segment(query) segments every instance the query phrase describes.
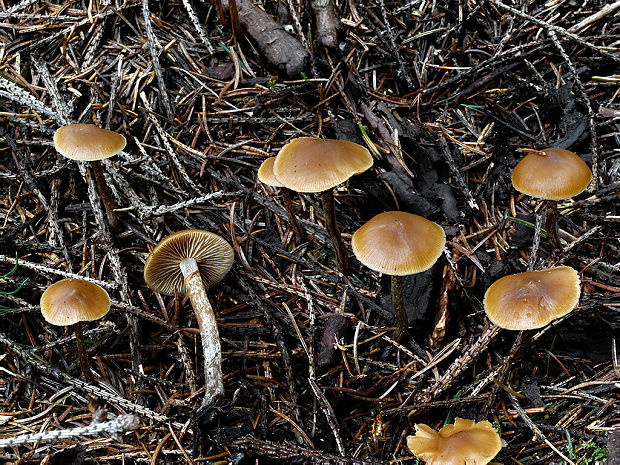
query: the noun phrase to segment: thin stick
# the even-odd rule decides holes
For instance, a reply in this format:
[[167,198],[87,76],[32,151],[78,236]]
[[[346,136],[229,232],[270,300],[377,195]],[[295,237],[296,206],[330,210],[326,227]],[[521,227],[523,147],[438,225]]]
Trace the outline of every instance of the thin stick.
[[498,0],[490,0],[493,4],[517,16],[527,20],[549,31],[552,31],[560,35],[570,38],[581,45],[597,52],[606,57],[615,61],[619,61],[619,58],[613,54],[605,50],[601,47],[596,46],[584,40],[577,35],[570,32],[563,28],[551,24],[547,22],[543,21],[505,4]]
[[531,271],[535,268],[536,259],[540,243],[542,223],[543,212],[541,208],[537,213],[536,216],[533,242],[532,247],[528,261],[528,265],[527,270]]
[[292,202],[290,189],[283,186],[281,188],[282,198],[288,217],[289,222],[294,229],[296,238],[298,242],[302,242],[304,240],[305,236],[304,232],[301,226],[297,220],[294,210],[294,207]]
[[513,406],[522,419],[524,421],[534,434],[542,438],[545,443],[558,455],[570,465],[575,465],[575,463],[568,458],[547,439],[542,432],[536,425],[528,416],[527,414],[519,404],[517,398],[511,394],[507,393],[511,400]]
[[174,118],[174,113],[167,91],[166,85],[164,80],[161,66],[159,60],[159,54],[157,47],[156,39],[152,28],[151,15],[148,4],[148,0],[142,0],[142,10],[144,22],[144,26],[147,38],[147,42],[151,57],[153,67],[157,80],[161,101],[166,111],[168,117],[172,119]]
[[111,434],[116,435],[136,430],[139,426],[140,422],[139,418],[135,415],[130,414],[118,415],[114,420],[103,422],[93,422],[89,425],[73,428],[52,430],[35,433],[30,433],[13,437],[8,437],[0,439],[0,448],[13,447],[23,444],[33,444],[39,442],[55,442],[61,439],[68,439],[75,438],[79,436],[91,436],[98,435],[103,433],[107,435]]
[[118,218],[115,210],[115,205],[112,199],[108,186],[104,177],[103,169],[101,160],[91,162],[94,178],[102,201],[105,208],[107,217],[111,232],[114,233],[118,232],[119,226]]

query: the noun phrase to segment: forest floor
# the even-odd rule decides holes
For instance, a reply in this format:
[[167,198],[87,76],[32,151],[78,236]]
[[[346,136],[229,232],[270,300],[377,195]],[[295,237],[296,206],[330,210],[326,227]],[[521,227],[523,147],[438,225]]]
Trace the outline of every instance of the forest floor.
[[[0,461],[23,464],[140,463],[416,463],[405,442],[418,422],[437,428],[457,417],[492,421],[504,443],[495,461],[503,464],[598,463],[620,463],[619,449],[606,436],[620,424],[620,372],[615,344],[619,326],[618,203],[620,165],[619,2],[591,0],[508,1],[340,0],[332,12],[312,2],[266,0],[260,9],[247,0],[207,3],[198,0],[57,2],[0,0],[0,276],[0,401],[0,440],[15,440],[0,451]],[[375,165],[335,190],[338,221],[349,252],[351,234],[380,211],[405,210],[438,222],[447,232],[446,252],[430,271],[405,278],[405,302],[410,324],[408,335],[400,344],[390,338],[394,326],[389,279],[364,267],[351,255],[352,275],[339,274],[317,194],[292,195],[307,239],[296,241],[277,190],[256,181],[257,167],[292,139],[304,136],[349,139],[370,149]],[[206,411],[198,409],[203,393],[202,354],[197,323],[187,298],[157,295],[144,283],[143,266],[150,249],[170,233],[191,227],[220,233],[235,249],[235,264],[226,278],[208,292],[216,312],[223,353],[224,399]],[[580,304],[571,313],[536,332],[525,359],[515,351],[516,332],[495,329],[486,317],[481,302],[489,285],[507,274],[568,264],[580,273],[582,288]],[[558,204],[562,251],[555,251],[543,235],[538,250],[533,245],[539,201],[516,192],[510,174],[527,149],[573,149],[594,171],[588,191]],[[55,280],[78,276],[96,281],[110,293],[113,308],[101,321],[84,324],[95,382],[83,380],[72,331],[48,324],[40,314],[39,297]],[[94,123],[125,135],[126,150],[103,163],[120,222],[118,233],[110,234],[89,169],[58,155],[52,136],[61,125],[73,122]],[[140,421],[126,434],[89,434],[72,428],[91,427],[129,413]],[[39,439],[17,444],[20,434],[43,433]]]

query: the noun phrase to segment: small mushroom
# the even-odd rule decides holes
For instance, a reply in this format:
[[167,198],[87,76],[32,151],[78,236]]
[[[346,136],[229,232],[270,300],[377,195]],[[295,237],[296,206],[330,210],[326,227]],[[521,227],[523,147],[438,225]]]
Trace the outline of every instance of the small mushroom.
[[209,407],[215,399],[223,394],[223,383],[221,367],[221,346],[215,316],[205,289],[222,280],[233,264],[234,254],[232,247],[219,235],[204,230],[184,230],[172,234],[162,239],[148,256],[144,268],[144,279],[150,289],[166,295],[174,295],[175,291],[188,294],[197,319],[202,341],[204,360],[205,394],[201,407]]
[[296,237],[298,241],[302,241],[305,235],[299,223],[295,214],[290,192],[290,189],[282,185],[276,178],[273,172],[273,165],[275,161],[275,157],[270,157],[263,161],[259,168],[257,175],[259,181],[272,187],[280,187],[281,189],[282,197],[289,221],[295,232]]
[[118,231],[118,221],[109,189],[105,180],[101,160],[108,158],[115,155],[125,148],[126,141],[124,136],[113,131],[100,128],[92,124],[71,124],[60,127],[54,134],[54,144],[56,149],[61,155],[73,160],[90,162],[97,187],[103,201],[110,228],[114,232]]
[[352,241],[353,252],[361,263],[371,269],[391,276],[392,298],[397,324],[397,328],[393,336],[394,340],[401,340],[407,333],[408,321],[403,302],[403,276],[419,273],[430,269],[441,255],[445,244],[445,233],[439,225],[418,215],[399,211],[392,211],[378,214],[366,223],[353,234]]
[[490,423],[486,421],[477,422],[459,418],[455,418],[455,423],[446,425],[437,432],[425,424],[415,424],[416,435],[407,437],[407,448],[425,463],[433,465],[485,465],[491,461],[501,449],[501,439]]
[[549,148],[541,150],[528,150],[529,152],[516,166],[512,175],[512,183],[516,190],[527,195],[545,200],[546,217],[545,226],[549,241],[554,248],[561,249],[557,226],[557,201],[570,198],[584,191],[592,179],[592,172],[585,162],[574,152],[559,148]]
[[48,287],[41,297],[40,304],[42,314],[46,321],[56,326],[68,326],[73,325],[77,343],[78,353],[81,369],[87,381],[92,383],[94,378],[91,372],[84,339],[82,322],[96,320],[102,318],[110,310],[110,300],[107,292],[96,284],[85,280],[68,278],[57,282]]
[[276,157],[273,168],[273,172],[277,180],[284,186],[296,192],[311,193],[320,193],[325,214],[326,227],[335,249],[338,268],[342,274],[347,275],[349,271],[349,259],[336,222],[333,188],[349,179],[353,175],[364,172],[372,166],[373,162],[372,157],[367,149],[355,143],[349,141],[301,137],[293,140],[282,148]]
[[497,280],[487,289],[484,299],[484,308],[489,319],[495,324],[505,329],[512,330],[531,330],[543,327],[558,318],[567,314],[575,308],[579,301],[580,293],[580,281],[578,273],[572,268],[565,265],[538,271],[530,271],[509,275]]

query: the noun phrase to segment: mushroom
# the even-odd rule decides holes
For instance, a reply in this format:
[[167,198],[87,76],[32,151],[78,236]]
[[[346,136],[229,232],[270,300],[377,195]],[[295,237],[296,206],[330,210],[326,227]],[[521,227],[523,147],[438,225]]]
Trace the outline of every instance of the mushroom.
[[282,148],[276,157],[273,168],[273,172],[276,178],[283,186],[296,192],[313,193],[320,192],[325,215],[326,227],[335,249],[338,268],[342,274],[347,275],[349,271],[349,259],[336,222],[333,188],[349,179],[353,175],[363,172],[370,168],[373,163],[372,157],[367,149],[355,143],[349,141],[301,137],[293,140]]
[[54,144],[57,151],[67,158],[78,161],[86,161],[91,163],[96,185],[103,202],[111,231],[116,232],[119,226],[114,204],[108,187],[104,177],[101,161],[115,155],[125,148],[126,141],[124,136],[113,131],[100,128],[93,124],[71,124],[60,127],[54,134]]
[[580,281],[578,273],[572,268],[565,265],[538,271],[530,271],[509,275],[495,281],[486,291],[483,304],[488,318],[495,324],[505,329],[512,330],[531,330],[543,327],[558,318],[567,314],[575,308],[578,303],[580,295]]
[[107,292],[100,286],[91,282],[79,279],[68,278],[57,282],[48,287],[41,297],[40,304],[42,314],[46,321],[56,326],[68,326],[73,325],[74,332],[76,337],[80,366],[87,381],[92,383],[94,378],[91,372],[84,339],[82,322],[96,320],[102,318],[110,310],[110,300]]
[[516,358],[524,358],[531,349],[531,342],[535,329],[543,327],[558,318],[567,314],[575,308],[578,303],[580,295],[580,281],[578,273],[572,268],[565,265],[538,271],[529,271],[506,276],[494,282],[486,291],[483,304],[486,313],[491,322],[504,329],[520,331],[512,351]]
[[273,166],[275,161],[275,157],[270,157],[263,161],[259,168],[257,175],[259,181],[272,187],[280,187],[281,189],[282,197],[289,221],[295,232],[296,237],[298,241],[302,241],[305,235],[296,217],[289,189],[282,185],[276,178],[273,172]]
[[144,279],[150,289],[166,295],[174,295],[175,291],[188,294],[197,319],[202,341],[204,360],[205,394],[201,407],[209,407],[215,399],[223,394],[223,382],[221,368],[221,350],[218,330],[214,313],[205,289],[222,280],[232,266],[234,259],[233,249],[221,236],[207,231],[192,229],[175,232],[161,240],[147,257],[144,268]]
[[399,211],[392,211],[378,214],[366,223],[353,234],[352,241],[353,252],[361,263],[371,269],[391,276],[392,301],[396,315],[397,327],[393,337],[396,341],[401,340],[407,333],[408,320],[403,303],[403,276],[419,273],[430,269],[441,255],[445,244],[445,233],[439,225],[418,215]]
[[585,162],[574,152],[559,148],[548,148],[541,150],[528,150],[529,152],[516,166],[512,175],[512,182],[515,189],[522,193],[545,200],[546,217],[545,226],[550,244],[557,249],[561,249],[557,226],[557,202],[577,195],[586,189],[592,178],[592,172]]
[[407,448],[426,463],[433,465],[485,465],[491,461],[501,449],[501,439],[489,421],[476,422],[472,420],[455,418],[455,423],[443,426],[438,432],[424,424],[415,424],[416,435],[407,437]]

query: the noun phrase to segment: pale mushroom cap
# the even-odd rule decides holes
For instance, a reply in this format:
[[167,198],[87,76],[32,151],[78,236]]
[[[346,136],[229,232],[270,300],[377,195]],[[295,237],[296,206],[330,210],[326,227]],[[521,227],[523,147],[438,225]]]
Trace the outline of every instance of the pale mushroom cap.
[[187,258],[195,258],[204,284],[208,288],[223,279],[230,269],[234,260],[234,251],[230,245],[225,239],[218,235],[207,231],[193,229],[176,232],[162,239],[148,256],[144,266],[144,279],[149,288],[166,295],[174,295],[175,289],[182,294],[186,293],[183,275],[180,268],[181,261]]
[[124,136],[113,131],[100,128],[92,124],[69,124],[58,129],[54,135],[54,144],[57,151],[67,158],[80,161],[93,161],[105,159],[115,155],[125,148],[126,141]]
[[40,304],[42,314],[46,321],[53,325],[64,326],[72,325],[78,322],[96,320],[107,314],[110,308],[110,300],[107,292],[96,284],[85,280],[68,278],[57,282],[48,287],[41,297]]
[[420,216],[405,212],[393,211],[378,214],[357,230],[352,236],[352,249],[359,261],[370,269],[393,276],[409,275],[427,270],[433,265],[442,254],[445,243],[445,234],[443,229],[435,223]]
[[274,187],[281,187],[283,186],[276,178],[273,171],[273,167],[276,157],[270,157],[263,161],[259,168],[257,175],[259,181],[267,185]]
[[578,273],[573,268],[566,266],[561,266],[544,270],[523,272],[506,276],[494,282],[485,293],[484,302],[484,307],[488,317],[491,321],[502,328],[512,330],[529,330],[543,327],[552,321],[570,312],[578,304],[580,295],[580,281]]
[[372,166],[373,160],[369,151],[360,145],[349,141],[303,137],[293,140],[282,148],[276,158],[273,169],[274,175],[282,185],[297,192],[321,192],[332,188],[342,183],[354,175],[365,171]]
[[590,183],[592,176],[590,168],[580,157],[573,152],[558,148],[549,148],[536,152],[532,152],[528,154],[518,163],[513,172],[512,183],[516,190],[530,196],[547,200],[561,200],[570,198],[582,192]]
[[456,418],[455,423],[444,426],[438,432],[424,424],[415,424],[416,435],[407,437],[407,447],[419,458],[429,465],[484,465],[490,462],[501,449],[501,439],[488,421],[474,422],[476,421]]

